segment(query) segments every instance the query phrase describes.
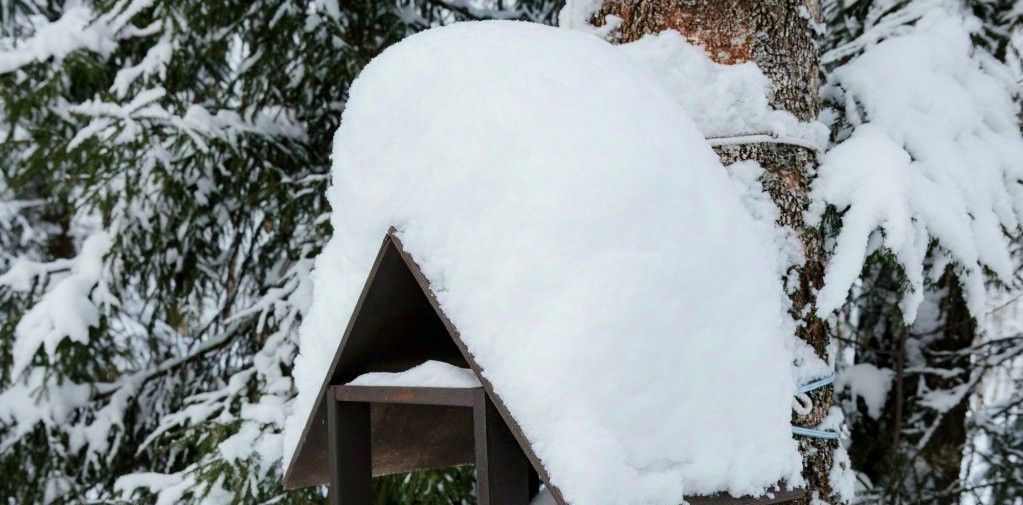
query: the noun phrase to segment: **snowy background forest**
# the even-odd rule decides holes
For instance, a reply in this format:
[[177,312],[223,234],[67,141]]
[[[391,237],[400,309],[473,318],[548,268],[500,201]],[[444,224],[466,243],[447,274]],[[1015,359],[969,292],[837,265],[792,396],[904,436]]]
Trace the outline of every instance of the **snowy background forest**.
[[[613,1],[495,0],[0,0],[0,406],[0,503],[325,504],[323,489],[283,490],[286,418],[296,407],[295,365],[301,324],[311,304],[313,260],[330,238],[330,154],[350,86],[362,68],[385,48],[418,31],[467,20],[521,20],[583,31],[611,42],[652,72],[720,154],[751,136],[811,150],[802,237],[795,237],[771,196],[773,174],[753,160],[736,161],[725,167],[750,214],[771,229],[781,255],[779,282],[799,284],[792,273],[813,259],[801,247],[812,236],[827,258],[815,305],[792,306],[795,320],[823,319],[831,332],[827,359],[796,355],[794,364],[812,378],[836,369],[836,405],[817,428],[841,432],[829,493],[816,503],[1023,505],[1023,114],[1023,0],[824,0],[819,13],[802,10],[819,56],[820,113],[810,120],[772,107],[774,89],[768,72],[752,63],[727,65],[673,31],[626,38]],[[473,471],[465,468],[382,478],[374,483],[380,503],[473,504]]]

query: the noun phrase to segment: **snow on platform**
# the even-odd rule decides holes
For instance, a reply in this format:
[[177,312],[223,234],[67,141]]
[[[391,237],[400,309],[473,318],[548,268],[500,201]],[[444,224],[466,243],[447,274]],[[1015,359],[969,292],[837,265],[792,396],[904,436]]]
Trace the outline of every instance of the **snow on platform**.
[[792,323],[775,269],[777,252],[765,230],[748,215],[720,163],[690,119],[648,70],[598,38],[578,32],[515,22],[463,23],[418,34],[388,49],[367,66],[352,88],[334,146],[333,185],[329,191],[334,235],[316,262],[312,307],[304,322],[294,375],[299,393],[287,426],[285,456],[289,460],[384,234],[393,226],[431,284],[436,297],[567,501],[573,505],[676,505],[683,495],[714,493],[757,494],[780,481],[799,486],[800,458],[790,432]]
[[350,381],[348,385],[367,386],[457,388],[474,388],[481,387],[481,383],[470,369],[458,367],[447,363],[430,360],[410,369],[400,372],[372,372],[363,374]]

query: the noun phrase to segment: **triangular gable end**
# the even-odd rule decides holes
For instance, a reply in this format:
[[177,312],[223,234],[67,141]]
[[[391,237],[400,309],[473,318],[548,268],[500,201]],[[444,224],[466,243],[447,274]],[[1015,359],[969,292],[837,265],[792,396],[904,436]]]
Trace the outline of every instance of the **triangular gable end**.
[[443,312],[420,268],[408,254],[392,227],[386,236],[321,387],[313,410],[308,417],[297,448],[286,470],[284,484],[287,489],[327,484],[329,480],[327,437],[325,393],[330,386],[346,384],[363,373],[404,371],[428,360],[442,361],[459,366],[471,368],[527,458],[558,504],[567,505],[557,487],[551,485],[548,473],[530,446],[517,423],[491,385],[480,373],[480,368],[461,339],[457,329]]

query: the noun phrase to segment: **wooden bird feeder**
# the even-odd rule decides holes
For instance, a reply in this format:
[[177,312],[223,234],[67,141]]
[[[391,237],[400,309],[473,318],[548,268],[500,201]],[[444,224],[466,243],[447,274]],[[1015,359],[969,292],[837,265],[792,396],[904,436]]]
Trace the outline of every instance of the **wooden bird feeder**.
[[[371,477],[414,471],[475,464],[479,505],[527,505],[543,483],[559,505],[567,504],[504,403],[494,391],[432,293],[428,281],[392,231],[387,234],[319,392],[317,403],[305,426],[297,448],[286,470],[284,485],[289,489],[315,485],[328,485],[331,505],[371,505],[372,499]],[[472,388],[408,387],[347,385],[355,378],[369,372],[402,372],[430,360],[440,361],[472,370],[482,385]],[[787,502],[803,497],[805,491],[780,488],[765,497],[735,498],[725,494],[684,498],[692,505],[767,504]]]

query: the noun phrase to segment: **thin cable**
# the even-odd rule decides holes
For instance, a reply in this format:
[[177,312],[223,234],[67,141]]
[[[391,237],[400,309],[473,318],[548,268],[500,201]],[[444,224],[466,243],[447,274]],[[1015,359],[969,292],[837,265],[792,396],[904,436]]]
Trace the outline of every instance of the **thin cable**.
[[781,144],[802,147],[820,153],[821,147],[808,140],[796,137],[788,137],[776,136],[768,134],[753,134],[751,135],[743,135],[724,137],[711,137],[706,139],[711,146],[741,145],[762,143]]
[[[836,373],[832,375],[816,380],[799,387],[796,392],[795,397],[801,400],[810,401],[806,393],[825,387],[834,383],[836,379]],[[839,434],[833,431],[821,430],[796,426],[792,426],[792,433],[795,435],[830,440],[839,440]],[[808,411],[812,409],[812,401],[808,404],[804,404],[800,400],[797,413],[804,416]]]
[[811,414],[813,407],[813,403],[811,397],[804,393],[793,396],[793,410],[800,416],[805,416]]
[[793,426],[792,431],[793,435],[830,440],[839,440],[839,435],[837,432],[822,430],[801,427]]
[[796,394],[804,394],[834,383],[836,379],[836,373],[831,375],[814,381],[801,386],[796,390]]

